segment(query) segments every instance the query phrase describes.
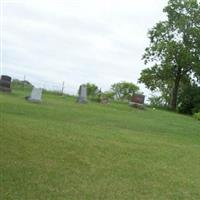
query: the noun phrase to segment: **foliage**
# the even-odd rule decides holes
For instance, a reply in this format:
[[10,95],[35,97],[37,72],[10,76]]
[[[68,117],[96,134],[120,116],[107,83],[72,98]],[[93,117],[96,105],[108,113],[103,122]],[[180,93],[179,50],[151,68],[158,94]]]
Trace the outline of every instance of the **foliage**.
[[17,79],[13,79],[12,82],[12,87],[15,88],[31,88],[34,86],[28,81],[24,80],[22,81]]
[[86,84],[87,90],[87,94],[89,99],[92,101],[100,102],[101,90],[98,88],[99,87],[92,83],[88,83]]
[[109,100],[111,101],[114,100],[115,93],[112,91],[106,91],[104,92],[103,92],[101,96],[105,97]]
[[200,120],[200,112],[196,113],[194,113],[194,118],[198,120]]
[[150,44],[148,48],[146,48],[145,53],[143,57],[145,64],[149,63],[153,63],[152,67],[145,69],[141,72],[141,76],[138,82],[144,83],[146,87],[153,91],[158,90],[165,96],[170,100],[170,104],[173,109],[176,109],[177,101],[181,86],[186,82],[192,79],[192,75],[196,77],[199,81],[200,73],[200,59],[199,55],[200,51],[200,6],[196,0],[169,0],[168,4],[163,11],[167,14],[167,20],[158,23],[149,31],[148,36],[150,40]]
[[179,102],[178,107],[178,111],[185,114],[192,114],[196,112],[200,111],[200,86],[197,85],[193,83],[194,84],[189,84],[184,87],[180,95],[178,102]]
[[111,86],[111,90],[115,96],[116,99],[119,100],[129,100],[131,96],[132,96],[137,92],[139,91],[139,87],[136,85],[130,82],[124,82],[126,81],[122,82],[116,83]]
[[88,83],[86,84],[87,90],[87,95],[89,96],[93,96],[97,95],[100,91],[100,89],[98,88],[99,87],[92,83]]
[[61,92],[63,91],[55,90],[48,90],[50,89],[46,90],[48,89],[43,89],[43,93],[52,94],[60,96],[61,96],[65,95]]
[[149,100],[150,106],[159,108],[163,108],[166,107],[166,103],[164,98],[162,96],[158,96],[152,95],[153,96],[149,97],[148,102]]

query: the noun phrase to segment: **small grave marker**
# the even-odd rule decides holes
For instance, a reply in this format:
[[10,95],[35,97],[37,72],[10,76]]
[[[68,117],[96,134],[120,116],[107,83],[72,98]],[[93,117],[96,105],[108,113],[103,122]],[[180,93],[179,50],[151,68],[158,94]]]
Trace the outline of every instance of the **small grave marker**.
[[41,102],[42,100],[42,89],[40,88],[35,88],[35,86],[32,90],[31,95],[28,97],[27,98],[28,101],[35,102]]
[[79,92],[77,93],[79,93],[78,102],[81,103],[87,103],[87,86],[83,84],[83,86],[82,84],[79,88]]

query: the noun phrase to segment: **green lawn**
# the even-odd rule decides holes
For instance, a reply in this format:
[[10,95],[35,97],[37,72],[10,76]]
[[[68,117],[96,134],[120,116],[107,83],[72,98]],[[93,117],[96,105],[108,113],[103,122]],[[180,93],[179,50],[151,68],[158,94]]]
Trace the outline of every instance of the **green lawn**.
[[131,108],[124,104],[118,104],[102,105],[93,103],[78,105],[72,97],[63,97],[45,93],[42,104],[35,104],[24,101],[25,92],[13,91],[12,95],[0,93],[0,199],[5,200],[64,200],[68,199],[79,200],[94,200],[98,199],[107,200],[145,199],[149,200],[153,199],[157,200],[176,199],[184,200],[200,199],[200,122],[190,117],[164,111],[148,109],[144,111]]

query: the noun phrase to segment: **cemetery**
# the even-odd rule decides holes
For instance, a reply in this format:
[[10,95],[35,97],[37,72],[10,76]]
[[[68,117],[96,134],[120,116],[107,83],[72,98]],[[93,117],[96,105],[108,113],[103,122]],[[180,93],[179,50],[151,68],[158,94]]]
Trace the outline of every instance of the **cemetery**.
[[[191,117],[177,114],[162,110],[147,108],[143,110],[130,107],[126,102],[110,102],[105,106],[107,99],[102,99],[103,103],[90,102],[86,104],[87,97],[84,85],[79,91],[78,104],[75,97],[65,95],[61,96],[34,88],[26,90],[12,88],[12,93],[0,92],[0,111],[1,115],[0,132],[1,137],[0,144],[1,148],[0,169],[3,174],[3,186],[4,193],[1,199],[17,199],[21,200],[30,199],[65,199],[66,195],[70,199],[88,199],[88,195],[95,199],[99,199],[103,194],[103,199],[132,199],[133,195],[137,199],[167,199],[174,199],[188,199],[192,196],[197,199],[200,195],[199,162],[200,149],[198,145],[200,141],[199,137],[200,123]],[[143,96],[132,97],[131,101],[141,104],[145,100]],[[40,105],[23,100],[26,94],[30,94],[27,100],[41,101]],[[184,193],[185,183],[189,194]]]
[[0,200],[200,200],[200,0],[184,0],[114,1],[19,1],[1,0],[0,5],[1,14],[0,55]]

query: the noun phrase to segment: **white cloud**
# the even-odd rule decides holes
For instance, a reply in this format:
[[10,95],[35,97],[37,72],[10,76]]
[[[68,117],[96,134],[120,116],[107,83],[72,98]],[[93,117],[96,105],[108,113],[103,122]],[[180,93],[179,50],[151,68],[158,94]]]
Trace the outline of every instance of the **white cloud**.
[[145,48],[148,44],[147,31],[158,21],[164,18],[162,11],[168,0],[150,0],[146,1],[126,0],[123,1],[119,0],[60,0],[54,1],[36,0],[32,1],[18,0],[3,0],[3,72],[22,79],[25,73],[27,79],[31,80],[37,84],[46,82],[50,86],[56,83],[60,84],[63,80],[68,86],[65,91],[76,93],[79,84],[86,82],[93,82],[97,84],[104,90],[109,89],[110,84],[119,81],[125,80],[137,83],[141,70],[145,67],[141,58]]

